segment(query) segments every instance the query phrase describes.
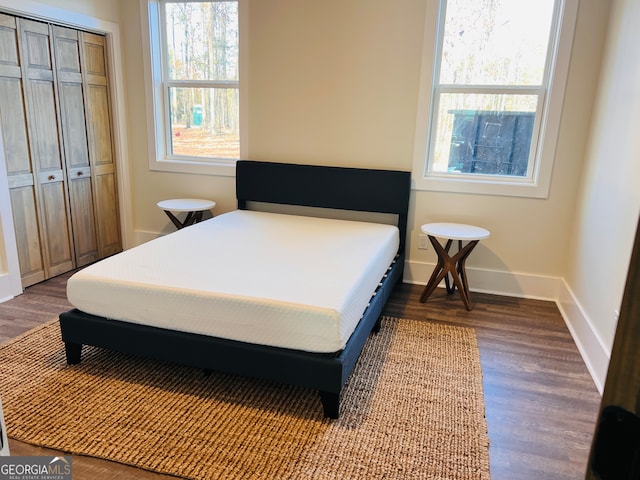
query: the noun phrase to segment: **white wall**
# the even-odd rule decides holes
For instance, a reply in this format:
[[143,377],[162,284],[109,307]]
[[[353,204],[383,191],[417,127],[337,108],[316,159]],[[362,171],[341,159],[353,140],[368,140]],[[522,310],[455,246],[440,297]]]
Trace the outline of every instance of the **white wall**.
[[0,0],[0,8],[5,12],[21,14],[25,14],[30,16],[34,15],[41,18],[54,19],[59,22],[65,22],[65,18],[70,23],[77,23],[75,20],[79,17],[93,17],[101,20],[113,22],[119,22],[120,18],[119,10],[120,12],[119,0],[23,0],[19,1],[11,0]]
[[7,176],[6,164],[4,154],[4,148],[2,135],[0,132],[0,302],[4,301],[22,293],[22,289],[15,237]]
[[[427,1],[356,1],[296,2],[292,0],[272,0],[268,2],[252,2],[250,8],[250,154],[257,159],[295,161],[411,170],[412,165],[423,37]],[[416,191],[412,193],[407,281],[425,283],[435,263],[434,251],[417,249],[420,224],[433,221],[456,221],[481,225],[491,230],[491,237],[481,243],[467,262],[473,289],[522,296],[556,299],[565,272],[576,198],[578,193],[605,36],[609,4],[598,0],[582,0],[580,4],[551,188],[548,199],[537,199]]]
[[[574,321],[573,328],[582,334],[579,340],[589,353],[594,375],[598,384],[603,386],[616,325],[615,313],[620,308],[632,247],[640,212],[640,44],[636,28],[640,23],[640,3],[636,0],[614,0],[601,79],[600,86],[587,149],[584,160],[585,172],[578,197],[568,262],[564,275],[569,292],[562,305]],[[589,328],[593,333],[593,338],[588,335]]]

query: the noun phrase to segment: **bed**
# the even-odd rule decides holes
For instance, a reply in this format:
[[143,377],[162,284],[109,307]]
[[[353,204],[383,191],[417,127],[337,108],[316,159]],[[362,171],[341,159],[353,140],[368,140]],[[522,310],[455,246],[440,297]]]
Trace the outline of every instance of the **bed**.
[[[248,161],[237,162],[236,189],[238,209],[162,237],[94,264],[74,274],[68,281],[68,297],[75,308],[58,316],[68,365],[81,362],[82,345],[90,345],[210,370],[216,370],[318,389],[325,417],[339,417],[340,393],[356,363],[369,334],[380,329],[380,314],[394,287],[402,280],[410,183],[409,172]],[[313,208],[313,214],[272,211],[264,207]],[[366,220],[326,218],[346,212],[365,215]],[[371,220],[371,214],[381,215],[384,220]]]

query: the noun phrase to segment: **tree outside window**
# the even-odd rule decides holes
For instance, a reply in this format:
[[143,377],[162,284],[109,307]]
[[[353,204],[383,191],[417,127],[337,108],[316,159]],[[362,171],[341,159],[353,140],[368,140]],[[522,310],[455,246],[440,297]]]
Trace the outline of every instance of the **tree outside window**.
[[[420,167],[419,186],[449,191],[463,191],[492,192],[480,187],[469,190],[469,183],[493,185],[510,184],[504,192],[514,192],[513,185],[537,187],[542,182],[548,184],[552,161],[548,153],[556,140],[568,63],[566,52],[570,51],[577,5],[575,0],[440,0],[434,47],[425,39],[425,62],[432,61],[431,87],[428,104],[422,103],[421,108],[428,108],[428,125],[418,124],[427,131],[423,144],[416,143],[417,148],[425,148],[417,156],[416,166]],[[538,191],[530,196],[541,196],[547,193]],[[436,54],[430,55],[429,48],[434,49]],[[444,182],[437,185],[431,180]],[[540,181],[542,171],[546,177]]]
[[188,1],[178,2],[166,1],[162,4],[163,72],[163,87],[166,104],[167,153],[172,156],[235,159],[240,158],[239,117],[239,62],[238,1]]
[[437,79],[434,83],[434,92],[438,107],[434,112],[435,135],[432,141],[432,160],[429,164],[429,171],[454,174],[530,176],[535,152],[534,132],[536,125],[536,114],[544,98],[547,77],[546,72],[550,36],[555,0],[524,1],[520,0],[448,0],[442,2],[444,17],[444,27],[441,39]]

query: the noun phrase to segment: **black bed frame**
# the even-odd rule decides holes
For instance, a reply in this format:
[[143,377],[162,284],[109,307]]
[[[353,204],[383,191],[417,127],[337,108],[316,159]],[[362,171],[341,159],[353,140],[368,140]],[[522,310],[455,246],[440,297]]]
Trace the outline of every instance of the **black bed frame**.
[[339,415],[340,393],[356,363],[370,332],[379,330],[381,312],[395,285],[402,281],[410,183],[410,172],[290,164],[249,161],[238,161],[236,179],[238,208],[248,209],[248,202],[256,202],[395,214],[400,232],[400,246],[397,257],[381,281],[364,314],[343,350],[332,354],[314,353],[247,343],[219,338],[152,327],[90,315],[76,309],[60,314],[59,319],[68,364],[80,363],[82,344],[95,346],[210,370],[215,370],[313,388],[319,390],[325,416],[337,419]]

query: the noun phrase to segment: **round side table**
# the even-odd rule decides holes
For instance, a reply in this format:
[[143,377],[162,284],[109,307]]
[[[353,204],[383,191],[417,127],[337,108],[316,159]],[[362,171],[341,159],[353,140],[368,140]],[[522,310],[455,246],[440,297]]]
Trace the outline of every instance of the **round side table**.
[[[158,202],[157,206],[163,210],[175,226],[180,229],[201,221],[205,211],[213,209],[216,205],[214,201],[199,199],[170,199]],[[172,212],[187,212],[185,219],[181,222]]]
[[[465,261],[479,241],[490,237],[490,232],[483,228],[475,226],[455,223],[431,223],[422,225],[421,229],[428,237],[435,250],[438,257],[437,264],[420,298],[420,302],[424,303],[442,280],[444,278],[448,294],[453,293],[457,287],[467,310],[470,311],[473,307],[471,301],[467,277],[465,269]],[[458,240],[458,252],[454,255],[450,255],[449,251],[454,240]],[[447,239],[444,248],[436,238]],[[449,273],[453,280],[453,285],[450,284]],[[463,248],[463,241],[468,242]]]

